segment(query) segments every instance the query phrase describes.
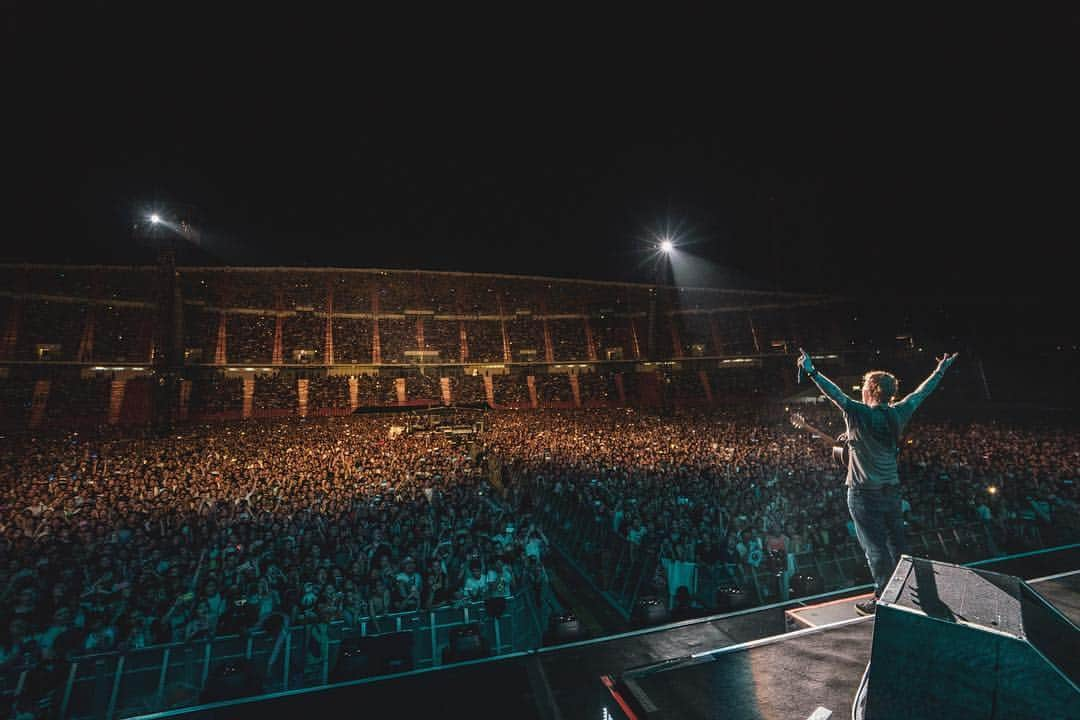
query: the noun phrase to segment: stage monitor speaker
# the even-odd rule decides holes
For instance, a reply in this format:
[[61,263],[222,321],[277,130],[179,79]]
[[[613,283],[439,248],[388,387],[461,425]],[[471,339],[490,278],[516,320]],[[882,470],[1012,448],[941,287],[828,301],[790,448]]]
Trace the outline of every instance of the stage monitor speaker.
[[410,631],[402,631],[381,636],[381,656],[383,672],[389,674],[410,671],[414,666],[414,634]]
[[952,720],[1007,720],[1059,718],[1080,718],[1080,629],[1020,578],[904,555],[877,603],[871,660],[867,675],[865,720],[904,718],[948,718]]
[[337,661],[330,675],[330,682],[337,682],[408,671],[414,668],[413,633],[406,631],[381,635],[347,639],[342,642]]
[[738,587],[730,586],[719,588],[716,595],[716,607],[719,613],[733,612],[751,607],[753,603],[752,597],[745,591]]
[[823,579],[819,576],[809,573],[800,573],[791,577],[789,588],[791,597],[804,597],[818,595],[825,592],[825,587]]
[[656,597],[648,597],[639,599],[632,613],[632,618],[638,626],[653,626],[667,623],[671,621],[671,617],[670,612],[664,600]]
[[557,643],[564,643],[582,640],[588,637],[585,626],[582,623],[573,613],[567,613],[565,614],[551,617],[549,636],[552,642]]
[[378,638],[368,637],[359,637],[342,640],[337,660],[329,678],[332,683],[369,677],[382,673],[381,647]]
[[499,596],[485,598],[485,609],[488,616],[494,619],[500,619],[505,612],[507,605],[506,598]]
[[201,702],[206,703],[243,698],[263,693],[263,684],[259,676],[258,670],[253,662],[244,658],[235,658],[219,664],[212,668],[207,677],[207,681],[200,697]]
[[444,662],[458,662],[488,657],[490,653],[487,642],[484,638],[479,624],[474,623],[454,628],[450,631],[450,642],[443,656]]

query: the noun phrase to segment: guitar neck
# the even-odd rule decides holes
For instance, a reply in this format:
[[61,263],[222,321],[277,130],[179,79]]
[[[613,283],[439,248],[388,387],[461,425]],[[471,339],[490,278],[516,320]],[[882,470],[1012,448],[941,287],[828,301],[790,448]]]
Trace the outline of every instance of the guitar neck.
[[831,446],[835,443],[830,437],[830,436],[818,428],[802,420],[801,427],[806,430],[821,437],[825,442]]
[[845,469],[848,467],[849,459],[849,454],[846,442],[842,441],[835,441],[828,435],[818,428],[806,422],[804,417],[796,413],[792,418],[793,424],[798,428],[806,430],[819,436],[824,443],[832,449],[832,458],[839,467]]

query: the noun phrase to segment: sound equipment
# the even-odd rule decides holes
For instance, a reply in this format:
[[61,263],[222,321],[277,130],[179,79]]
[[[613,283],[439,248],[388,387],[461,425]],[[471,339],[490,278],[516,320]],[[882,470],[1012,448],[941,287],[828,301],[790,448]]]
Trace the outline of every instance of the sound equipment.
[[589,636],[585,628],[577,617],[573,613],[568,613],[563,615],[552,616],[550,624],[549,635],[552,641],[556,643],[563,643],[576,641],[585,639]]
[[506,598],[499,596],[492,596],[485,598],[485,610],[487,615],[494,619],[500,619],[506,610]]
[[379,636],[381,643],[380,647],[383,672],[389,674],[403,672],[413,669],[414,665],[414,633],[410,631],[403,631]]
[[410,631],[374,636],[343,639],[336,663],[330,675],[330,682],[339,682],[407,671],[413,669],[413,635]]
[[823,578],[811,573],[799,573],[792,576],[790,580],[790,595],[793,597],[805,597],[824,593],[825,589]]
[[670,612],[665,602],[661,599],[654,597],[648,597],[639,599],[634,609],[632,615],[633,620],[639,625],[647,626],[663,624],[670,621]]
[[331,683],[370,677],[379,674],[380,668],[379,654],[377,648],[378,642],[373,638],[351,638],[342,642],[337,660],[329,678]]
[[877,603],[871,660],[865,680],[866,692],[865,719],[902,718],[933,718],[997,720],[1080,718],[1080,629],[1020,578],[904,555]]
[[222,663],[214,667],[207,676],[207,681],[200,697],[201,702],[206,703],[236,699],[261,694],[263,690],[263,684],[260,678],[256,667],[251,661],[244,658],[235,658]]
[[745,609],[749,607],[753,604],[753,598],[747,592],[736,586],[727,586],[718,588],[716,596],[716,606],[718,611],[722,613],[730,612]]
[[454,628],[450,632],[450,643],[443,656],[443,661],[448,663],[479,659],[488,657],[490,653],[487,642],[484,638],[479,624],[474,623]]

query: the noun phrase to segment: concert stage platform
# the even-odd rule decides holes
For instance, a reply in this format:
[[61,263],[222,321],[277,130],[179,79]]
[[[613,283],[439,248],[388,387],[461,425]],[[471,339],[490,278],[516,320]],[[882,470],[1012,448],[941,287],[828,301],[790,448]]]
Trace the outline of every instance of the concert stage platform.
[[[853,606],[869,589],[863,586],[851,591],[631,632],[623,635],[545,648],[536,651],[385,678],[353,681],[321,688],[145,716],[149,718],[332,718],[364,716],[412,718],[535,718],[539,720],[632,720],[661,718],[747,720],[848,718],[871,653],[876,618],[856,616]],[[1018,576],[1075,625],[1080,623],[1080,544],[1050,551],[981,564],[980,569]]]
[[[764,718],[850,718],[856,692],[870,659],[875,618],[846,616],[820,625],[655,666],[629,670],[612,682],[612,689],[627,706],[627,715],[639,718],[715,718],[757,720]],[[1030,581],[1030,585],[1075,624],[1080,623],[1080,569],[1065,575]],[[834,615],[831,608],[849,608],[849,600],[829,606],[828,616]],[[1076,707],[1074,717],[1080,717],[1080,706]]]

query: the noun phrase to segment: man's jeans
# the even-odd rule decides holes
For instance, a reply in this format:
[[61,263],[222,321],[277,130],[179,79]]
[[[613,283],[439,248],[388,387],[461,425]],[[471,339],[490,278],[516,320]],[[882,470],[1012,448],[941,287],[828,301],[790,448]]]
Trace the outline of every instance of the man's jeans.
[[902,553],[908,552],[904,533],[901,502],[897,486],[889,485],[878,489],[848,488],[848,507],[853,520],[858,541],[864,552],[876,587],[875,595],[879,596],[890,578]]

